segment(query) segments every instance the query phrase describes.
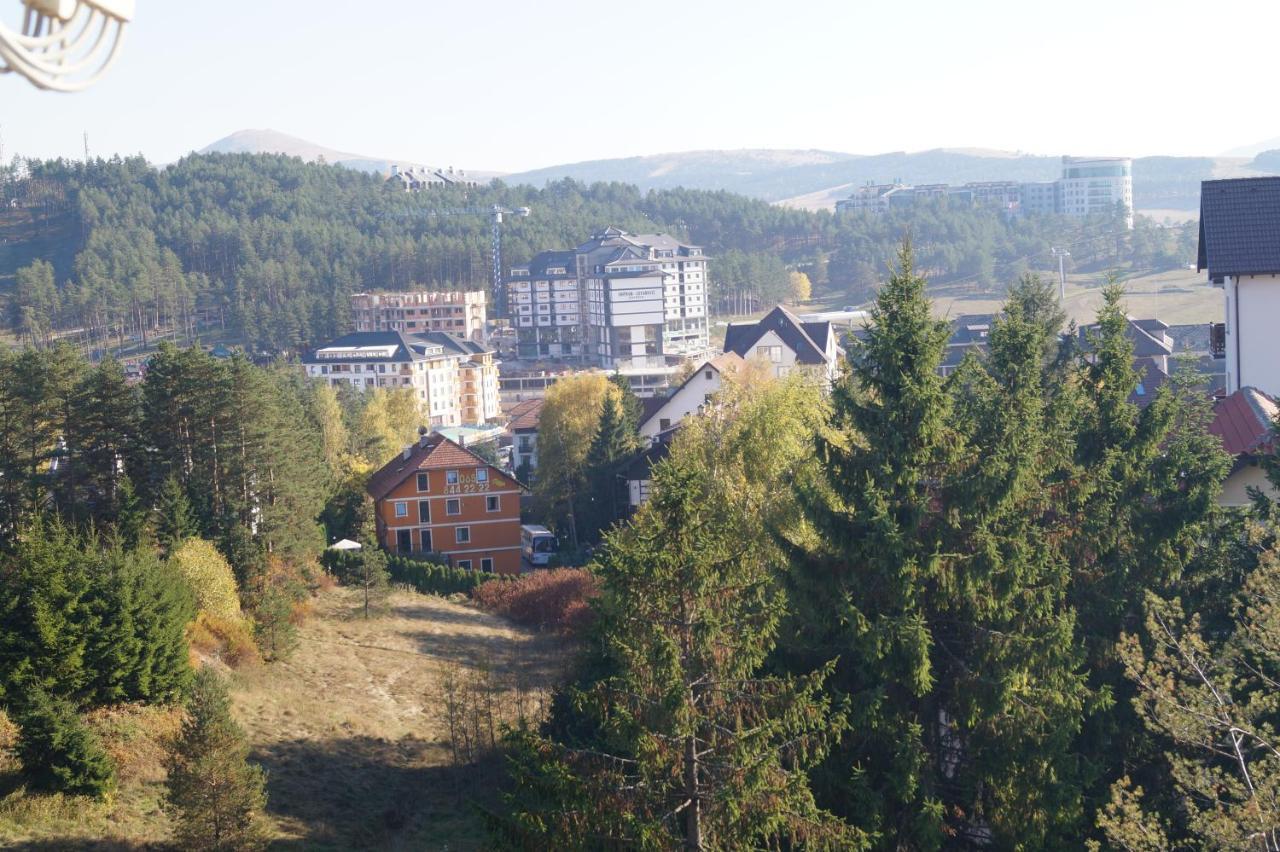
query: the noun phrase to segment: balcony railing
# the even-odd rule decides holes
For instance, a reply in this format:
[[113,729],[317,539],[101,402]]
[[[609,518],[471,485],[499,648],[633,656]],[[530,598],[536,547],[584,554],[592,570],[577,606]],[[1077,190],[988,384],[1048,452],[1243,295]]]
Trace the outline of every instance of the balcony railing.
[[1211,323],[1209,327],[1209,349],[1213,358],[1218,359],[1225,358],[1226,350],[1226,328],[1225,323]]

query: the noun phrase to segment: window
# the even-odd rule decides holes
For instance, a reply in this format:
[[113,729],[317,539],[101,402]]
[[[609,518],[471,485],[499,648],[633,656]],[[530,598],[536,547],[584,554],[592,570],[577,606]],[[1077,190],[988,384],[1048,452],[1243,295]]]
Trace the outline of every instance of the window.
[[431,522],[430,511],[430,504],[428,500],[418,501],[418,517],[419,523],[427,524]]
[[394,505],[395,518],[403,518],[408,516],[408,509],[406,501],[396,501]]
[[659,425],[659,430],[664,432],[668,430],[671,426],[671,422],[669,418],[660,418]]
[[459,472],[456,470],[448,470],[446,473],[446,483],[449,485],[457,485],[459,481]]
[[470,570],[472,569],[472,560],[466,559],[468,560],[458,560],[457,566],[459,569]]
[[416,480],[416,487],[418,492],[425,492],[429,491],[429,474],[425,472],[418,472]]
[[431,552],[433,548],[432,549],[431,531],[427,529],[420,530],[421,551],[425,552]]
[[709,381],[713,379],[713,370],[709,369],[705,371],[705,379]]
[[477,483],[486,483],[488,480],[488,468],[476,468],[476,479]]
[[492,558],[483,558],[481,561],[481,571],[488,573],[492,573],[494,569],[494,562]]
[[776,363],[782,361],[782,346],[756,346],[756,352],[757,356],[771,361]]
[[486,510],[489,512],[496,512],[500,511],[500,497],[497,495],[491,495],[486,497]]
[[412,542],[411,531],[407,529],[402,529],[397,531],[397,537],[396,541],[397,547],[397,552],[402,553],[407,553],[411,552],[412,546]]
[[460,498],[451,498],[446,501],[446,514],[452,516],[460,515]]
[[459,544],[469,543],[471,541],[470,536],[470,531],[469,527],[455,527],[455,542]]

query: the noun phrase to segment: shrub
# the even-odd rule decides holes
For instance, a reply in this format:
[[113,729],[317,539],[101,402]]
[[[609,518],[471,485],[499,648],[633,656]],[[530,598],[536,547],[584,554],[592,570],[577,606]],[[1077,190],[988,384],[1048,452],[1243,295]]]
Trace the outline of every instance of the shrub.
[[473,590],[472,596],[482,608],[509,618],[519,624],[538,629],[549,628],[567,634],[576,634],[588,626],[594,614],[589,601],[599,593],[597,578],[587,570],[566,568],[532,572],[516,579],[485,582]]
[[242,616],[235,578],[231,566],[213,544],[207,540],[192,538],[182,543],[173,553],[172,560],[194,592],[199,610],[226,621],[240,620]]
[[216,656],[229,666],[236,667],[258,662],[260,658],[249,624],[243,619],[226,620],[202,611],[189,628],[189,640],[192,648],[206,656]]
[[73,705],[66,700],[51,698],[40,689],[27,696],[26,705],[20,715],[18,750],[23,769],[33,788],[49,791],[102,798],[115,787],[115,766],[97,738],[78,716]]
[[387,567],[392,582],[409,586],[419,592],[444,596],[456,593],[469,593],[481,583],[502,579],[503,575],[453,567],[438,561],[415,559],[399,556],[393,556],[388,559]]

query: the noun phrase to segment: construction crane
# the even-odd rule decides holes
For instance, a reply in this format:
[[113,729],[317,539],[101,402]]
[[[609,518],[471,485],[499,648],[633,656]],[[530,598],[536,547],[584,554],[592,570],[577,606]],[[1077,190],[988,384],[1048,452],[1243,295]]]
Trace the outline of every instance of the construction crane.
[[529,217],[530,207],[506,208],[496,204],[489,207],[473,207],[421,209],[394,212],[389,215],[401,217],[466,216],[481,215],[490,217],[492,229],[492,279],[491,283],[494,317],[509,318],[505,289],[502,274],[501,236],[504,216]]

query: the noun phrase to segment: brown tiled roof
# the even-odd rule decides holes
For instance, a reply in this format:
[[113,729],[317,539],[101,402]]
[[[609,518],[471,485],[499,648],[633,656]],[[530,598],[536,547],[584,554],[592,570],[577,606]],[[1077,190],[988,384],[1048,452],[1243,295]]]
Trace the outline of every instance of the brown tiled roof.
[[1270,397],[1253,387],[1244,387],[1221,400],[1215,406],[1214,419],[1209,427],[1209,432],[1220,437],[1227,452],[1234,456],[1270,452],[1273,448],[1273,425],[1278,409],[1276,403]]
[[402,451],[369,478],[366,490],[376,500],[382,499],[410,476],[422,470],[446,469],[485,466],[501,475],[506,476],[503,472],[468,450],[438,433],[433,433],[412,445],[407,459]]
[[513,406],[508,413],[509,420],[508,431],[528,430],[537,428],[544,403],[543,399],[532,399],[520,402]]

